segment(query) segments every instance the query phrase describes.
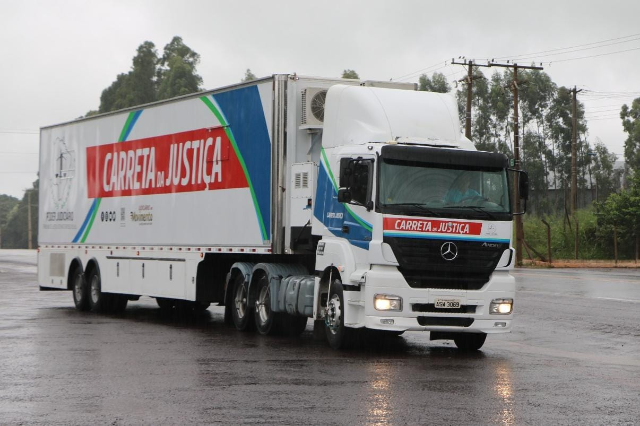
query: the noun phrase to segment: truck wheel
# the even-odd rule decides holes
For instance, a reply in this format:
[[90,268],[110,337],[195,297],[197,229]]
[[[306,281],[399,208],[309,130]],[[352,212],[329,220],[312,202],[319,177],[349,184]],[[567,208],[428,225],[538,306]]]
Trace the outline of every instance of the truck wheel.
[[336,279],[331,286],[328,302],[328,306],[325,319],[327,340],[333,349],[340,349],[344,347],[352,334],[353,330],[344,326],[344,302],[343,287],[340,280]]
[[263,335],[267,335],[276,334],[280,320],[279,315],[271,310],[271,300],[269,282],[267,276],[263,275],[257,283],[258,287],[257,291],[258,293],[254,314],[255,324],[258,332]]
[[87,283],[85,282],[82,270],[78,265],[73,272],[73,287],[72,285],[73,298],[76,309],[80,311],[86,311],[90,310],[91,306],[89,300],[89,289]]
[[485,342],[486,338],[486,333],[461,333],[454,337],[454,341],[457,347],[462,351],[474,351],[478,350],[482,347]]
[[108,312],[111,304],[111,298],[109,294],[102,293],[101,288],[101,280],[99,271],[95,267],[90,274],[88,278],[89,288],[89,292],[90,296],[89,299],[92,311],[103,313]]
[[233,285],[232,302],[232,316],[233,322],[236,328],[241,331],[249,331],[253,323],[252,318],[252,312],[249,308],[248,299],[248,289],[243,276],[241,274],[235,278]]

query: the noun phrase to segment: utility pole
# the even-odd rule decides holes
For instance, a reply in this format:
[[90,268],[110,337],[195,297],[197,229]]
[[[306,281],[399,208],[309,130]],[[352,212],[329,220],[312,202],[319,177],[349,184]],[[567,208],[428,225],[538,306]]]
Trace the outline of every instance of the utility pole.
[[467,100],[466,105],[465,128],[465,136],[471,141],[471,120],[472,102],[472,98],[473,80],[480,77],[473,77],[473,67],[488,67],[489,65],[474,64],[473,60],[465,60],[462,62],[456,62],[453,58],[451,64],[460,65],[468,65],[468,74],[466,78],[458,81],[467,83]]
[[572,97],[572,128],[571,151],[571,212],[573,216],[577,209],[577,94],[583,90],[578,90],[574,85],[574,89],[570,90]]
[[32,229],[31,208],[31,191],[27,189],[28,201],[28,219],[27,217],[28,223],[28,248],[30,251],[33,247],[32,246]]
[[[467,88],[467,100],[466,123],[465,136],[471,140],[471,102],[473,75],[472,68],[475,66],[513,68],[513,74],[512,90],[514,95],[514,166],[516,170],[520,170],[519,122],[518,111],[518,73],[518,69],[522,69],[543,70],[543,67],[529,66],[521,66],[515,63],[510,64],[509,61],[505,64],[496,63],[492,60],[485,65],[476,64],[471,60],[460,63],[452,60],[451,64],[464,65],[468,65]],[[523,237],[522,215],[516,215],[516,265],[522,265],[522,245]],[[515,211],[519,212],[521,207],[518,184],[518,172],[514,177],[514,187]]]
[[[488,66],[495,66],[513,69],[513,79],[511,88],[514,96],[514,167],[517,171],[521,169],[520,158],[519,133],[518,95],[519,85],[517,84],[522,83],[518,79],[518,69],[525,69],[542,70],[544,67],[528,66],[521,66],[515,63],[511,64],[502,64],[489,62]],[[524,238],[523,232],[522,215],[516,215],[516,263],[518,266],[522,265],[522,242]],[[518,181],[519,175],[517,172],[514,176],[514,194],[515,204],[514,208],[516,212],[520,212],[521,208]]]

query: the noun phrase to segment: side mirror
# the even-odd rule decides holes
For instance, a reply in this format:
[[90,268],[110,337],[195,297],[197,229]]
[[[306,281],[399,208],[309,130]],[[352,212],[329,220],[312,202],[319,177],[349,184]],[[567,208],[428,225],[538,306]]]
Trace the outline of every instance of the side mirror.
[[339,187],[347,187],[351,186],[351,182],[353,173],[352,164],[353,166],[353,159],[349,158],[342,158],[340,161]]
[[510,168],[509,167],[508,171],[513,172],[518,174],[518,191],[519,197],[523,202],[522,207],[522,211],[517,212],[513,212],[513,215],[522,215],[526,213],[527,202],[529,195],[529,181],[527,172]]
[[528,200],[529,194],[529,184],[528,175],[525,171],[520,171],[519,176],[519,190],[520,198],[524,199],[526,201]]
[[340,161],[340,168],[338,198],[339,203],[349,203],[363,206],[369,210],[373,209],[373,203],[371,199],[371,193],[373,185],[373,171],[374,159],[365,159],[359,157],[357,158],[342,158]]
[[347,203],[351,202],[352,198],[350,189],[346,188],[341,188],[338,190],[338,194],[337,196],[338,202],[343,203]]

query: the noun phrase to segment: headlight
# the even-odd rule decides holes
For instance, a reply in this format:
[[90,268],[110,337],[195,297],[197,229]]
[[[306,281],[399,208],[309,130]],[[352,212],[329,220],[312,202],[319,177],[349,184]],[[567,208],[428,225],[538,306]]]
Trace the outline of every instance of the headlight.
[[513,299],[492,299],[490,306],[490,314],[507,315],[512,313],[513,307]]
[[376,294],[374,297],[374,306],[376,310],[383,311],[402,311],[402,298],[398,296],[381,294]]

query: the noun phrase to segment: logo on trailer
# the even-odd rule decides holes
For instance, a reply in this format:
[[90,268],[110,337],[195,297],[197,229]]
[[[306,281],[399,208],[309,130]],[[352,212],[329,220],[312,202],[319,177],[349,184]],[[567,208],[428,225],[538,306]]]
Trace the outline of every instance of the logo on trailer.
[[231,147],[231,143],[223,127],[200,129],[123,142],[88,147],[86,151],[87,155],[87,175],[88,197],[93,198],[119,197],[154,194],[164,194],[222,189],[247,188],[248,184],[240,162]]
[[458,253],[458,249],[456,245],[452,242],[445,242],[441,247],[441,255],[444,260],[448,261],[452,261],[457,257]]

